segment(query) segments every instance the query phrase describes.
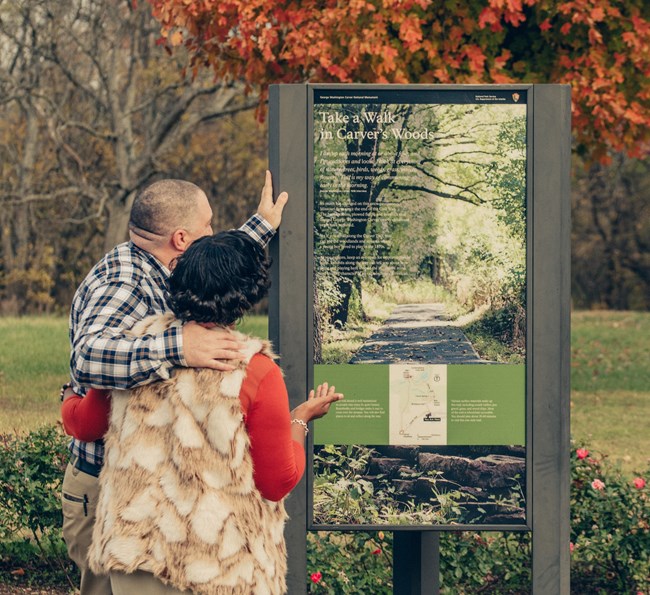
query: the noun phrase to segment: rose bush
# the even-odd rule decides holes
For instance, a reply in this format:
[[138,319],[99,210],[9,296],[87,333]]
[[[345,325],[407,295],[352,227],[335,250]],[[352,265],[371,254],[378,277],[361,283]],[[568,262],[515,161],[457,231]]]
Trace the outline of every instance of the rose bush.
[[[592,452],[582,445],[571,451],[571,541],[568,545],[571,553],[571,592],[601,595],[650,594],[650,504],[646,478],[650,476],[648,469],[631,479],[606,457]],[[531,556],[530,537],[528,533],[455,532],[440,534],[441,592],[456,595],[483,593],[523,595],[530,593],[530,566]],[[309,536],[308,562],[310,570],[317,569],[322,573],[322,581],[310,585],[310,593],[392,593],[392,539],[388,532],[348,534],[334,533],[316,533]]]
[[0,436],[0,584],[14,585],[18,583],[38,586],[59,585],[67,587],[78,583],[77,569],[68,558],[61,534],[62,515],[60,501],[60,488],[69,455],[67,444],[69,440],[63,433],[61,427],[57,425],[43,427],[28,434],[6,434]]
[[[571,584],[574,593],[633,595],[650,593],[650,496],[647,484],[650,470],[638,470],[634,477],[626,476],[605,456],[596,454],[579,445],[573,447],[571,454],[571,544]],[[67,582],[72,571],[61,550],[60,531],[59,489],[67,455],[66,438],[58,428],[45,428],[22,437],[4,436],[0,442],[0,553],[0,582],[17,583],[19,577],[11,573],[19,566],[41,564],[32,574]],[[440,534],[442,592],[457,595],[478,593],[521,594],[530,593],[530,536],[526,533],[453,532]],[[324,532],[308,534],[308,589],[309,593],[381,595],[392,593],[392,533],[357,533]]]
[[650,593],[650,501],[645,479],[650,473],[646,470],[633,480],[622,474],[619,467],[610,463],[604,455],[579,458],[578,451],[573,451],[572,456],[572,476],[571,495],[572,589],[580,593]]

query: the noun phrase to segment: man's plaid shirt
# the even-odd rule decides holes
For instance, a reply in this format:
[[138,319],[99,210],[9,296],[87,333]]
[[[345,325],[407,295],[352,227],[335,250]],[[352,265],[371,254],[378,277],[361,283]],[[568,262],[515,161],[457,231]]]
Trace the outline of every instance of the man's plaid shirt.
[[[181,323],[177,323],[161,334],[131,337],[124,334],[137,322],[150,315],[168,312],[167,291],[168,269],[149,253],[128,242],[119,245],[105,256],[91,271],[75,293],[70,313],[70,338],[72,347],[70,364],[73,387],[78,394],[84,394],[88,388],[127,389],[156,380],[167,379],[173,366],[184,366]],[[71,453],[93,464],[103,464],[104,440],[88,443],[73,439],[70,446]],[[265,247],[274,234],[273,228],[260,216],[254,215],[240,228]]]

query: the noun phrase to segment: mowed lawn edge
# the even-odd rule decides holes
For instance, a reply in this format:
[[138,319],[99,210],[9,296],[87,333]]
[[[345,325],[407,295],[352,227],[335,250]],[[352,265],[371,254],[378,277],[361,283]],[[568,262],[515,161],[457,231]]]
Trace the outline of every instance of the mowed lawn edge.
[[[572,314],[572,368],[571,425],[573,438],[615,461],[620,461],[626,473],[641,472],[649,465],[650,437],[646,425],[650,415],[650,337],[650,313],[639,312],[581,311]],[[60,385],[68,380],[68,320],[64,317],[0,318],[0,402],[0,434],[29,431],[45,424],[55,423],[60,419],[58,393]],[[267,337],[267,320],[265,316],[249,316],[239,326],[241,331],[260,337]]]
[[[66,317],[0,317],[0,414],[0,434],[23,432],[35,429],[41,425],[55,423],[60,419],[59,389],[62,384],[69,381],[69,352],[68,321]],[[242,332],[263,338],[267,337],[267,316],[248,316],[237,326]]]

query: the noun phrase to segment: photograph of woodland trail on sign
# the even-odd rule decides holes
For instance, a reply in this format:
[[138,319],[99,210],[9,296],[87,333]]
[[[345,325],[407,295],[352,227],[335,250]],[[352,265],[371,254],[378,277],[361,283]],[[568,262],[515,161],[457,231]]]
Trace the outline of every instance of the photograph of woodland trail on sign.
[[526,200],[527,103],[525,91],[359,90],[316,90],[313,109],[314,183],[314,381],[334,384],[346,397],[314,426],[312,523],[316,526],[481,525],[521,525],[526,523]]

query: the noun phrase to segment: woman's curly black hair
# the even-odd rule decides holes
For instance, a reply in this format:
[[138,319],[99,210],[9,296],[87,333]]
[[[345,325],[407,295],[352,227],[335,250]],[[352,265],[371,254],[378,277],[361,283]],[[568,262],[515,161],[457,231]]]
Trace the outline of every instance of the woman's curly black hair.
[[261,246],[243,231],[227,231],[195,240],[186,251],[177,258],[169,280],[169,304],[176,317],[183,321],[212,322],[221,325],[230,325],[240,318],[266,295],[270,284],[268,270],[270,262]]

